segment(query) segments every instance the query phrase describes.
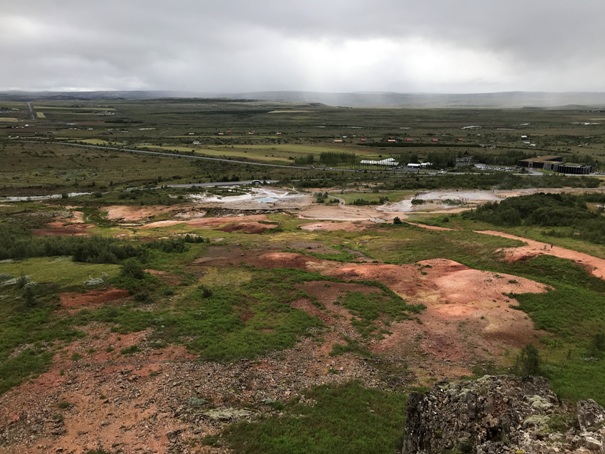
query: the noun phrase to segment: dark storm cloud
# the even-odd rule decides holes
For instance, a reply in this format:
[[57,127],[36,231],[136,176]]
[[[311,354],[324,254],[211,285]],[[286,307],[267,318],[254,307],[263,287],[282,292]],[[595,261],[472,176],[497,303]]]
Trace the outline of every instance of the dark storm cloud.
[[481,0],[396,1],[392,0],[342,0],[270,1],[148,0],[64,1],[24,0],[3,5],[0,21],[0,57],[4,63],[0,77],[0,88],[47,89],[69,88],[86,89],[177,89],[209,92],[294,89],[344,91],[356,90],[433,91],[572,90],[605,90],[605,57],[602,51],[605,39],[600,29],[605,18],[605,3],[600,0],[512,0],[496,2]]

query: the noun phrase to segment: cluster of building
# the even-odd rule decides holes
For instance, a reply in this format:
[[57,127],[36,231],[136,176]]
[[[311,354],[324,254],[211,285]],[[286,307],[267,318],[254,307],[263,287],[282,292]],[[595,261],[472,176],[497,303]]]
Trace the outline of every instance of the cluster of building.
[[522,160],[518,161],[517,165],[522,168],[535,169],[542,169],[565,174],[580,174],[584,175],[592,173],[592,165],[580,164],[566,163],[561,156],[551,155],[546,155]]
[[360,164],[367,165],[373,165],[392,166],[398,166],[399,164],[400,163],[393,158],[385,158],[387,159],[377,160],[362,160],[361,159]]
[[[361,160],[359,164],[366,165],[370,165],[385,166],[394,167],[399,166],[399,162],[392,158],[388,158],[380,160]],[[432,163],[428,162],[423,162],[421,163],[409,163],[405,166],[409,169],[417,169],[426,168],[432,166]]]
[[[591,165],[582,164],[566,163],[561,156],[547,155],[549,156],[541,156],[522,160],[517,163],[518,167],[532,169],[542,169],[565,174],[569,174],[586,175],[592,173],[593,170]],[[361,160],[359,164],[366,165],[371,165],[393,167],[399,166],[399,162],[392,158],[387,158],[380,160]],[[456,158],[456,167],[465,167],[473,165],[473,157],[469,155]],[[420,169],[432,166],[431,162],[424,162],[422,163],[409,163],[405,166],[410,169]],[[513,170],[512,166],[511,168],[497,168],[497,170]],[[485,171],[490,166],[485,166]]]

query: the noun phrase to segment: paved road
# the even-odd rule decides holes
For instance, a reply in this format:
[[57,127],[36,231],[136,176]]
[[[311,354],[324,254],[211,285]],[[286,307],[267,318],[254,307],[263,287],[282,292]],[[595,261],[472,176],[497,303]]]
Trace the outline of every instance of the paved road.
[[203,187],[207,187],[230,186],[249,185],[258,184],[273,184],[278,182],[278,180],[243,180],[245,181],[223,182],[195,183],[185,184],[175,184],[161,185],[170,188],[180,188]]
[[[189,159],[247,165],[277,168],[294,169],[306,170],[316,172],[332,171],[337,172],[346,172],[353,173],[361,171],[358,169],[306,166],[274,164],[240,160],[234,159],[220,158],[190,154],[152,151],[126,148],[74,143],[68,142],[57,142],[62,145],[107,151],[125,152],[130,153],[147,155],[165,157]],[[407,169],[380,169],[372,170],[370,169],[366,172],[378,173],[389,172],[406,173],[411,172]],[[438,171],[423,170],[423,173],[430,174],[438,174]]]
[[31,101],[29,102],[27,102],[27,107],[29,112],[30,118],[30,119],[35,121],[37,119]]
[[[65,142],[56,142],[62,145],[107,151],[124,152],[136,154],[165,157],[189,159],[247,165],[256,166],[278,168],[307,170],[316,172],[331,171],[347,172],[352,173],[359,172],[359,169],[318,167],[291,165],[274,164],[240,160],[196,155],[153,151],[96,145]],[[421,175],[435,175],[439,176],[449,174],[433,170],[423,170]],[[403,168],[401,169],[391,169],[389,173],[405,174],[415,172],[408,169]],[[373,170],[367,170],[367,172],[378,173],[387,172],[386,168]],[[458,174],[474,174],[474,172],[455,172]],[[544,176],[540,171],[532,174],[538,176]]]

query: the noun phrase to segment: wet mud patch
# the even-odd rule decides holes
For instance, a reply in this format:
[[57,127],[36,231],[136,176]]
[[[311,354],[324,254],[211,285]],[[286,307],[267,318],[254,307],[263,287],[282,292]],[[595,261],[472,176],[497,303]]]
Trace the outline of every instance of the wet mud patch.
[[293,268],[307,270],[314,270],[318,264],[322,263],[323,261],[314,257],[292,252],[270,252],[261,255],[257,258],[256,263],[257,266],[263,268]]
[[367,223],[358,222],[344,221],[342,222],[321,222],[305,224],[300,226],[301,230],[313,232],[318,231],[347,231],[352,232],[365,230],[367,227]]
[[257,222],[232,222],[215,229],[229,233],[233,232],[237,232],[251,234],[261,234],[268,230],[276,228],[279,225],[275,224],[265,224]]
[[258,256],[259,252],[260,251],[247,249],[237,245],[222,246],[212,246],[208,247],[203,256],[194,260],[192,264],[196,266],[207,266],[226,267],[237,266],[251,262]]
[[84,214],[79,211],[69,211],[68,214],[59,217],[45,226],[45,228],[33,229],[32,234],[36,236],[58,236],[62,235],[85,236],[90,234],[88,230],[94,226],[84,222]]

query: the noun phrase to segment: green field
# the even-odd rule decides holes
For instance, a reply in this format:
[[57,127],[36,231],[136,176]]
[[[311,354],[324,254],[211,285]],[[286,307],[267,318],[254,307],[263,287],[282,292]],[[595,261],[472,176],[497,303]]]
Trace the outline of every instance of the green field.
[[35,104],[34,109],[46,111],[59,110],[78,112],[81,111],[116,111],[116,108],[113,107],[97,106],[63,106],[36,105]]
[[[103,103],[54,101],[34,106],[42,112],[52,114],[54,120],[69,121],[70,115],[106,112],[115,114],[99,118],[93,134],[85,128],[73,135],[86,139],[109,131],[115,136],[134,133],[131,129],[136,126],[136,135],[184,146],[194,138],[207,144],[235,146],[246,145],[272,145],[276,152],[293,153],[313,153],[318,149],[339,151],[343,149],[356,154],[369,155],[398,155],[415,153],[427,157],[429,152],[446,150],[464,153],[500,155],[512,150],[533,154],[561,154],[570,160],[591,155],[596,159],[603,154],[603,126],[583,124],[594,123],[595,113],[580,110],[510,109],[342,109],[325,106],[294,105],[286,112],[281,104],[265,102],[222,101],[218,102],[166,101],[123,101],[117,100],[108,105]],[[379,146],[375,150],[364,152],[367,147],[359,145],[362,137],[367,141],[363,143]],[[530,137],[535,149],[522,143],[521,135]],[[473,124],[482,126],[478,132],[461,128]],[[479,148],[484,144],[495,144],[497,149]],[[390,137],[396,138],[398,143],[390,144],[385,141]],[[343,139],[343,144],[334,144],[335,139]],[[412,143],[405,143],[406,138],[414,139]],[[44,129],[44,121],[36,127]],[[281,145],[296,145],[292,149]]]
[[40,282],[52,282],[58,285],[62,288],[81,287],[86,281],[92,277],[98,277],[104,275],[108,278],[117,276],[119,269],[118,265],[74,263],[70,257],[58,257],[53,259],[33,258],[28,260],[5,263],[0,263],[0,274],[9,274],[16,277],[23,276],[29,276],[33,281]]

